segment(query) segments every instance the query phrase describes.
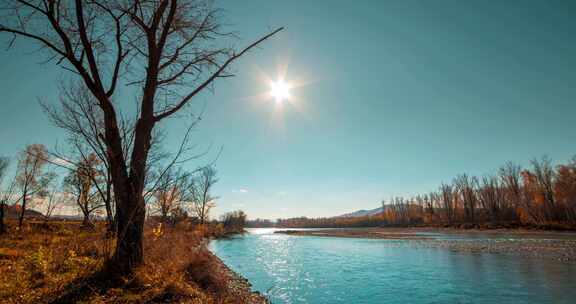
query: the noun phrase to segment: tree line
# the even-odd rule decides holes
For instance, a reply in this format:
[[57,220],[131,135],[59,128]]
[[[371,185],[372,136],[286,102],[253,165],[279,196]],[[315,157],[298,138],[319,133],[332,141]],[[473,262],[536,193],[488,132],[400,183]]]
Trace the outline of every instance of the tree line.
[[576,157],[567,163],[554,166],[548,157],[531,160],[528,168],[509,162],[499,168],[497,173],[480,177],[476,177],[463,174],[455,177],[451,183],[442,183],[437,191],[408,198],[397,197],[383,203],[383,211],[382,218],[385,224],[411,225],[416,224],[436,224],[449,225],[464,224],[473,225],[482,224],[495,225],[508,224],[526,226],[573,226],[576,222]]
[[567,163],[554,166],[548,157],[531,160],[528,168],[509,162],[499,168],[495,174],[478,177],[462,174],[457,176],[449,183],[442,183],[437,190],[411,197],[394,197],[386,201],[382,201],[382,211],[377,215],[356,217],[301,218],[280,219],[275,222],[261,220],[249,222],[248,225],[254,227],[284,227],[291,228],[308,227],[312,228],[323,227],[366,227],[389,226],[414,226],[418,225],[471,227],[511,227],[528,226],[561,229],[567,228],[572,229],[576,228],[576,156]]
[[[45,146],[41,144],[33,144],[28,146],[18,154],[13,178],[6,183],[1,183],[8,173],[10,162],[8,157],[0,157],[0,187],[0,207],[0,233],[6,232],[5,219],[5,211],[10,205],[17,213],[17,225],[20,230],[27,215],[31,209],[39,213],[46,222],[53,216],[55,211],[62,211],[63,207],[75,207],[82,215],[84,227],[92,227],[95,215],[106,220],[110,231],[115,231],[116,213],[115,196],[108,191],[107,170],[94,154],[90,154],[84,159],[78,159],[75,166],[69,166],[72,160],[53,159]],[[192,171],[171,168],[162,174],[156,172],[148,175],[155,181],[147,184],[151,186],[146,189],[145,200],[149,217],[154,217],[163,222],[172,222],[177,218],[191,218],[200,224],[208,223],[210,210],[214,207],[216,198],[212,194],[212,189],[217,180],[217,171],[213,166],[207,165]],[[67,173],[60,177],[56,172],[56,167]]]

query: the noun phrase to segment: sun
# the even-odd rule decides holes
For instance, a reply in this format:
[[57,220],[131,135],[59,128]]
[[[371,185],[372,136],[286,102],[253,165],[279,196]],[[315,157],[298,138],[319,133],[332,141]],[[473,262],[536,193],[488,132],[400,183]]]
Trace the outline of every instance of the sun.
[[290,98],[290,85],[282,79],[278,79],[277,81],[272,81],[270,84],[270,95],[275,99],[277,103],[280,103]]

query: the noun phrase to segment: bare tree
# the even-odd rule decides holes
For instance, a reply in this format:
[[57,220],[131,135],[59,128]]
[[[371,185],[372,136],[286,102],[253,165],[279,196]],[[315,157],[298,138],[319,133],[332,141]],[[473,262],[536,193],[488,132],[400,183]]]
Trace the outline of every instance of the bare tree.
[[192,199],[189,194],[192,190],[194,186],[193,181],[193,174],[171,168],[161,174],[157,182],[155,189],[152,193],[153,197],[152,203],[154,212],[159,213],[162,221],[166,222],[169,216],[179,212],[185,208],[187,201]]
[[165,174],[157,189],[153,194],[154,198],[153,202],[155,209],[160,215],[162,222],[166,222],[168,217],[172,211],[179,207],[178,203],[181,201],[177,198],[180,194],[181,189],[179,189],[178,184],[170,180],[171,176],[170,174]]
[[87,160],[82,160],[77,168],[69,173],[64,180],[64,185],[67,192],[73,195],[76,203],[83,215],[83,221],[82,225],[86,227],[92,227],[93,225],[90,220],[92,213],[100,208],[104,207],[104,203],[101,201],[95,186],[99,173],[96,167],[98,166],[98,160],[96,156],[92,154]]
[[[114,210],[115,204],[114,200],[112,178],[107,155],[107,148],[102,135],[105,131],[103,113],[98,106],[98,102],[83,84],[75,84],[61,87],[61,92],[59,108],[44,102],[41,103],[52,122],[57,126],[66,130],[70,136],[68,140],[71,150],[67,152],[57,152],[51,154],[67,163],[67,169],[74,168],[81,166],[69,158],[79,159],[83,162],[88,162],[90,157],[95,155],[98,159],[98,181],[93,181],[95,187],[105,208],[109,230],[115,230]],[[130,163],[129,154],[134,138],[134,125],[131,119],[121,115],[119,119],[119,128],[121,132],[124,144],[123,148],[124,158],[128,164]],[[152,137],[147,168],[147,172],[152,172],[153,168],[158,164],[162,165],[162,161],[168,157],[168,153],[161,151],[158,144],[161,140],[160,131]],[[179,163],[179,158],[188,151],[188,136],[185,136],[180,148],[173,162],[165,168],[171,167],[175,163]],[[192,122],[190,128],[196,124],[199,119]],[[155,179],[147,176],[146,181]]]
[[572,222],[576,222],[576,157],[573,157],[569,163],[564,165],[558,165],[555,184],[555,195],[557,204],[561,207],[565,220]]
[[[13,180],[6,189],[5,187],[5,191],[0,191],[0,234],[4,233],[5,229],[4,218],[5,208],[7,205],[9,200],[13,194],[14,184],[15,184]],[[0,187],[2,187],[3,181],[7,173],[9,165],[9,160],[5,157],[0,157]]]
[[33,144],[26,147],[19,155],[17,174],[16,181],[20,191],[21,195],[20,195],[22,203],[20,209],[18,224],[20,230],[22,227],[28,201],[38,194],[42,195],[45,190],[47,185],[56,177],[50,173],[44,172],[44,168],[47,163],[48,154],[45,146],[40,144]]
[[[216,79],[232,76],[229,69],[230,64],[283,28],[277,29],[238,51],[219,42],[229,34],[222,32],[218,19],[218,11],[212,8],[209,1],[178,0],[130,1],[95,0],[91,1],[7,0],[0,4],[0,11],[5,12],[0,21],[0,32],[11,34],[15,38],[24,38],[37,43],[50,54],[49,58],[79,77],[97,101],[104,117],[104,138],[116,202],[117,234],[117,244],[114,256],[117,270],[121,273],[130,273],[134,267],[143,263],[143,250],[142,243],[145,215],[144,188],[147,163],[153,130],[158,123],[182,110],[200,93],[211,86]],[[123,151],[124,141],[120,130],[118,105],[115,97],[120,83],[137,85],[141,91],[138,101],[139,114],[135,122],[133,143],[128,163]],[[13,46],[14,38],[9,45]]]
[[499,173],[501,182],[504,189],[504,196],[505,200],[513,209],[518,210],[522,209],[526,211],[527,216],[533,221],[536,221],[536,216],[533,210],[529,204],[529,201],[524,198],[521,180],[522,167],[511,162],[507,162],[506,164],[499,169]]
[[429,214],[430,215],[430,219],[432,222],[435,218],[435,207],[437,200],[438,202],[438,197],[437,193],[433,192],[431,192],[427,195],[425,195],[425,198],[426,210]]
[[216,177],[216,170],[211,166],[207,166],[200,169],[190,190],[191,192],[192,212],[200,219],[200,224],[204,224],[208,219],[209,211],[215,206],[215,202],[216,197],[212,196],[210,193],[214,184],[218,181]]
[[454,222],[455,216],[455,202],[453,187],[450,185],[446,184],[442,184],[440,188],[440,190],[442,198],[442,207],[448,223],[451,224]]
[[477,199],[476,194],[474,190],[474,186],[476,178],[474,177],[470,178],[467,174],[463,174],[456,177],[454,181],[454,184],[462,199],[464,209],[465,221],[471,222],[475,222],[475,211],[477,203]]
[[226,232],[242,232],[246,224],[246,220],[247,216],[246,213],[241,210],[236,210],[238,211],[228,212],[221,216],[220,221],[223,225]]
[[42,214],[46,223],[52,216],[56,210],[61,208],[63,199],[61,193],[58,193],[58,189],[53,184],[47,187],[51,189],[46,189],[46,194],[43,196],[41,201],[37,202],[33,208]]
[[558,211],[554,194],[554,185],[555,173],[552,167],[550,159],[547,157],[543,157],[539,160],[535,159],[531,161],[533,167],[533,171],[538,186],[538,190],[543,198],[544,204],[544,216],[546,220],[551,221],[560,220],[560,217],[557,211]]
[[[51,120],[56,126],[66,130],[70,134],[69,142],[72,151],[68,154],[74,154],[74,158],[79,158],[84,162],[88,161],[89,156],[95,155],[101,164],[100,175],[102,182],[95,184],[97,190],[105,207],[108,224],[110,229],[114,228],[113,194],[111,173],[107,155],[107,149],[103,134],[105,133],[104,116],[102,111],[93,95],[81,84],[62,86],[59,107],[52,106],[47,103],[41,104]],[[132,143],[132,122],[122,116],[119,120],[119,129],[124,140],[123,154],[125,159]],[[56,156],[61,159],[69,159],[65,154],[58,152]],[[68,165],[77,166],[71,161],[67,161]]]
[[434,204],[435,194],[433,193],[429,193],[431,194],[417,195],[414,199],[420,207],[424,213],[423,219],[424,221],[429,223],[433,221],[434,219],[435,212],[434,211]]
[[482,178],[482,184],[478,181],[476,181],[477,187],[478,198],[483,209],[487,211],[489,215],[491,221],[494,223],[499,221],[502,209],[503,196],[498,181],[497,177],[490,176],[486,176]]

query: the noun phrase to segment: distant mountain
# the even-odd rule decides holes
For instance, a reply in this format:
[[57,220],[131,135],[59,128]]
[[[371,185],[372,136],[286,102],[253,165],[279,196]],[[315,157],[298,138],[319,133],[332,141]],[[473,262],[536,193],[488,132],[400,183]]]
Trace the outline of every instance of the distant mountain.
[[383,207],[378,207],[378,208],[367,210],[360,210],[353,212],[344,214],[336,217],[359,217],[370,216],[379,214],[383,212]]
[[[72,221],[78,221],[83,219],[83,216],[77,215],[58,215],[60,214],[51,216],[51,219],[57,220]],[[96,218],[99,219],[101,218]]]
[[[21,211],[21,206],[19,205],[8,205],[7,207],[6,205],[4,210],[5,214],[4,215],[6,219],[18,219],[19,215]],[[25,212],[25,217],[28,218],[41,218],[43,217],[42,213],[39,212],[31,209],[27,209]]]

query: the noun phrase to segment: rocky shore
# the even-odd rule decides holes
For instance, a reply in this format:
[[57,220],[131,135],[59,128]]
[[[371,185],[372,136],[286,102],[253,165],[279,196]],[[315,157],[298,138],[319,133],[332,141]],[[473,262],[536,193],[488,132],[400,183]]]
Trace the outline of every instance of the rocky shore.
[[221,260],[215,255],[211,254],[214,259],[216,266],[214,270],[223,274],[227,279],[228,289],[232,294],[236,295],[238,299],[244,299],[246,304],[268,304],[269,302],[263,295],[256,291],[252,291],[250,282],[246,279],[237,273],[232,270]]

